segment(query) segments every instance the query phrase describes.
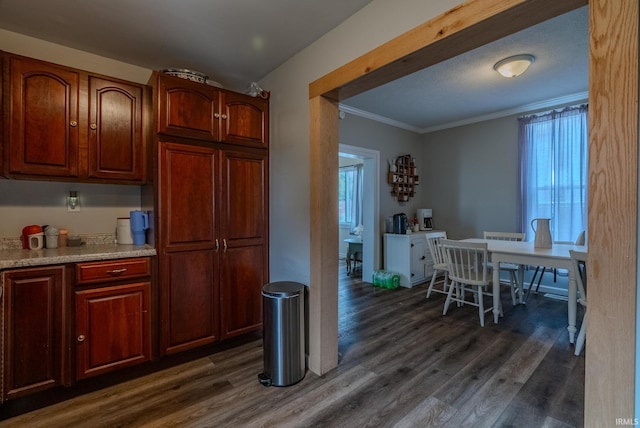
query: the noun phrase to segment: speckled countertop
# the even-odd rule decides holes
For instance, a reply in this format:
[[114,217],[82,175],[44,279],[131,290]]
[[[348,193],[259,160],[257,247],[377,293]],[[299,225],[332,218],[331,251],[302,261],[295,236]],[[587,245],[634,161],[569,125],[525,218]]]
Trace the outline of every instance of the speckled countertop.
[[116,244],[115,234],[103,233],[78,235],[82,239],[83,245],[72,247],[62,247],[54,249],[48,249],[34,250],[22,249],[20,238],[0,238],[0,269],[40,266],[81,262],[138,257],[152,256],[156,255],[156,250],[150,245],[135,246],[131,245],[120,245]]
[[129,245],[105,244],[82,244],[84,245],[73,247],[64,247],[53,249],[30,250],[26,249],[6,249],[0,250],[0,269],[49,265],[91,261],[138,257],[152,256],[156,255],[156,251],[152,246],[146,245],[139,246]]

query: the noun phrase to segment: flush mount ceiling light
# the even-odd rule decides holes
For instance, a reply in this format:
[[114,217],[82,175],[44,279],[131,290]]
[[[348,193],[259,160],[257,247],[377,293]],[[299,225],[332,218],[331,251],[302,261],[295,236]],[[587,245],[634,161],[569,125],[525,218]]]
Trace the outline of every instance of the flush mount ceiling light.
[[520,54],[522,55],[517,55],[506,58],[496,63],[493,68],[500,74],[505,77],[510,78],[518,76],[525,72],[531,64],[535,61],[535,56],[528,54]]

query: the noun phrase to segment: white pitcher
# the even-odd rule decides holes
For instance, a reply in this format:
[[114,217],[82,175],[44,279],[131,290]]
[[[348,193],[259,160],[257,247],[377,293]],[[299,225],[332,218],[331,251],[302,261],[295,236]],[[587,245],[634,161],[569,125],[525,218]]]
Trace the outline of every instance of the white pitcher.
[[[531,221],[531,227],[534,232],[535,236],[534,245],[535,248],[552,248],[552,241],[550,229],[550,218],[536,218]],[[537,222],[537,228],[534,227],[534,222]]]

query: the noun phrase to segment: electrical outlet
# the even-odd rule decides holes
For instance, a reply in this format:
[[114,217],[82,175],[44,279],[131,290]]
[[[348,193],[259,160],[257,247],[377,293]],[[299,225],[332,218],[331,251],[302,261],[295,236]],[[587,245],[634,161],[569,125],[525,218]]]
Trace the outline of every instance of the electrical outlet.
[[78,196],[77,191],[73,190],[69,191],[69,195],[67,199],[67,202],[68,212],[80,212],[80,202]]

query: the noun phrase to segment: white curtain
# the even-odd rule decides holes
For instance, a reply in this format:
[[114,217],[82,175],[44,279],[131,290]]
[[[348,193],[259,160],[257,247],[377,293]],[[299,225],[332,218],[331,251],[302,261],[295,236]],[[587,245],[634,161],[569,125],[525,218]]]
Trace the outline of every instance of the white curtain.
[[354,165],[355,171],[355,176],[352,182],[352,186],[350,194],[351,198],[351,215],[350,233],[359,235],[361,234],[361,230],[356,234],[357,229],[362,227],[363,219],[363,179],[364,165],[358,164]]
[[536,115],[519,118],[520,193],[520,218],[522,231],[526,232],[527,240],[532,241],[535,237],[530,225],[533,218],[551,218],[551,232],[553,241],[575,241],[581,231],[587,228],[587,105],[582,105],[540,115]]

